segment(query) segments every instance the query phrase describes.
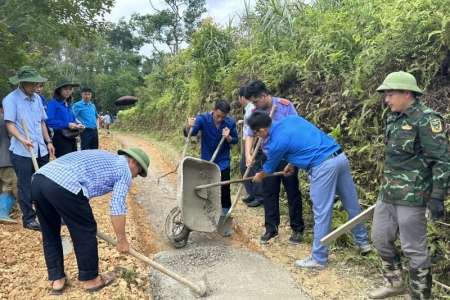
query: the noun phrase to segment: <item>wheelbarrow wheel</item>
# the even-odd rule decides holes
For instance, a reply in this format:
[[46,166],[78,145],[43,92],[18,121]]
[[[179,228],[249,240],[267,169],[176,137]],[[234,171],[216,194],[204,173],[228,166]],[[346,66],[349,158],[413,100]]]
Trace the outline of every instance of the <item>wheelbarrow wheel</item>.
[[172,244],[176,248],[181,248],[186,246],[189,236],[191,230],[184,225],[182,218],[180,209],[178,207],[174,207],[170,212],[166,219],[165,226],[165,231],[167,236]]

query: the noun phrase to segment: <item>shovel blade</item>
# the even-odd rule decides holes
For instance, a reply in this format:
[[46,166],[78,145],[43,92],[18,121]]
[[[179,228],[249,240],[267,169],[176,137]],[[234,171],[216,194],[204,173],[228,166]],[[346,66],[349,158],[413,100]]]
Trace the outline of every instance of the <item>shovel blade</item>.
[[221,235],[221,236],[225,236],[228,231],[230,231],[233,220],[233,217],[224,215],[226,216],[220,216],[217,228],[217,233]]
[[204,199],[208,199],[207,189],[195,189],[195,191],[197,195],[198,196]]

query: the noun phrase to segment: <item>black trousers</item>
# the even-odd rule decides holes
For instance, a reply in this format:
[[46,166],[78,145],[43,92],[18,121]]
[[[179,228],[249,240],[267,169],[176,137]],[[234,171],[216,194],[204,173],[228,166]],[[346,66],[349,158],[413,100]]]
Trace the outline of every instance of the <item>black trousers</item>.
[[[222,185],[221,188],[221,200],[222,208],[230,208],[231,206],[231,201],[230,186],[229,184],[227,185]],[[221,181],[226,181],[230,180],[230,169],[229,167],[221,171]]]
[[81,150],[96,149],[100,148],[99,147],[98,131],[97,128],[89,129],[91,128],[87,128],[80,133],[81,143]]
[[54,134],[52,139],[54,148],[55,148],[55,157],[59,158],[60,157],[64,155],[78,150],[77,149],[76,139],[68,139],[63,136],[60,131],[54,131]]
[[[280,223],[279,194],[281,189],[280,185],[282,181],[287,195],[290,221],[290,226],[293,231],[303,232],[304,228],[304,223],[302,215],[302,200],[301,193],[299,189],[298,168],[295,168],[293,175],[287,177],[281,176],[263,178],[263,196],[264,200],[265,222],[266,231],[270,232],[277,231]],[[276,171],[283,171],[288,162],[283,159],[277,167]],[[266,157],[263,153],[263,162],[266,162]]]
[[[17,155],[10,151],[10,158],[17,177],[18,199],[21,211],[22,211],[22,219],[23,223],[29,223],[34,222],[36,217],[36,213],[32,207],[31,184],[31,178],[33,173],[35,172],[32,160],[30,157],[26,157]],[[44,165],[49,162],[49,156],[48,154],[42,157],[38,155],[37,159],[38,167],[42,167]]]
[[43,239],[44,255],[47,267],[48,279],[53,281],[65,277],[63,251],[60,234],[61,228],[61,217],[66,224],[71,236],[78,265],[78,280],[83,281],[92,280],[98,276],[98,253],[96,233],[97,227],[88,198],[84,196],[82,191],[76,195],[67,190],[45,176],[40,174],[36,174],[31,185],[31,192],[35,202],[36,210],[41,226]]
[[[247,194],[252,198],[259,201],[263,201],[263,182],[258,182],[246,181],[244,184]],[[262,167],[262,163],[261,158],[262,152],[259,150],[255,158],[255,163],[251,168],[248,177],[254,176],[257,173],[261,171]],[[247,168],[246,166],[246,162],[245,151],[242,155],[240,165],[241,176],[243,176]]]

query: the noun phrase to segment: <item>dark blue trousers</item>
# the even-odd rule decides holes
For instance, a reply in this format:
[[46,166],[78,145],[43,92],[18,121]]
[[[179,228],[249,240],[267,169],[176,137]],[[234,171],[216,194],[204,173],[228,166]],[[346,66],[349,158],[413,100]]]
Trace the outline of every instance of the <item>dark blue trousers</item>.
[[[269,177],[264,178],[262,182],[263,184],[264,209],[265,213],[265,223],[266,231],[271,232],[278,230],[280,222],[279,195],[281,189],[280,185],[282,181],[287,195],[290,221],[290,226],[293,231],[303,232],[304,228],[304,222],[302,216],[302,200],[301,193],[299,189],[298,168],[295,168],[293,175],[286,177],[283,176]],[[283,171],[288,162],[283,159],[277,167],[276,171]],[[265,162],[266,157],[263,153],[263,162]]]
[[[258,182],[246,181],[244,184],[247,194],[252,198],[259,201],[263,202],[263,186],[262,182]],[[262,168],[261,151],[259,151],[255,158],[255,163],[251,168],[248,177],[254,176],[256,173],[260,172]],[[246,162],[245,151],[242,154],[240,165],[241,176],[243,176],[247,168],[246,166]]]
[[88,128],[87,128],[80,133],[81,145],[81,150],[96,149],[100,148],[99,147],[98,131],[97,128],[92,129]]
[[[32,160],[30,157],[26,157],[17,155],[10,151],[10,159],[14,169],[17,177],[18,199],[19,205],[22,212],[22,219],[23,223],[29,223],[34,222],[36,217],[36,213],[32,207],[32,199],[30,190],[31,186],[31,178],[33,173],[35,172]],[[49,155],[42,156],[37,157],[37,161],[39,168],[49,162]]]
[[[227,185],[222,185],[221,188],[221,200],[222,208],[230,208],[231,206],[231,199],[230,186],[229,184]],[[230,169],[229,167],[221,171],[221,181],[226,181],[230,180]]]
[[70,192],[45,176],[40,174],[36,174],[32,183],[31,191],[35,202],[36,210],[41,226],[43,239],[44,255],[47,266],[48,276],[48,280],[56,280],[65,277],[63,251],[60,233],[61,231],[61,217],[64,220],[70,233],[78,266],[78,280],[83,281],[92,280],[98,276],[98,246],[96,237],[97,227],[88,198],[84,196],[82,191],[76,195]]

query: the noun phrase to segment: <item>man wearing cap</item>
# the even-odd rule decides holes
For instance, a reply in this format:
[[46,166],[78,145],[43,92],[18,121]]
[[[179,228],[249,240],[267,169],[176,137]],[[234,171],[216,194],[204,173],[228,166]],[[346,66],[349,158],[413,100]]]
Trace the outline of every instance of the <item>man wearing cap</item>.
[[82,100],[78,101],[73,105],[73,109],[75,116],[86,128],[80,133],[81,141],[81,150],[94,149],[98,149],[99,145],[98,132],[98,124],[97,120],[99,116],[94,103],[91,101],[92,93],[91,88],[85,86],[81,88],[81,92]]
[[405,287],[402,278],[402,269],[400,255],[395,245],[398,232],[403,253],[409,260],[409,283],[411,299],[430,299],[432,282],[431,264],[427,246],[427,217],[435,219],[443,216],[446,192],[449,186],[450,166],[450,158],[447,139],[444,131],[445,125],[442,116],[420,102],[418,98],[422,93],[413,75],[405,72],[395,72],[388,75],[376,91],[385,93],[385,102],[392,112],[387,121],[385,159],[382,182],[374,213],[371,238],[381,260],[386,285],[368,293],[371,299],[380,299],[404,293]]
[[84,130],[85,126],[76,120],[74,113],[72,110],[73,97],[72,93],[73,91],[73,87],[78,87],[80,84],[73,83],[71,79],[67,77],[60,77],[55,85],[53,97],[48,103],[46,125],[53,130],[53,142],[55,149],[55,155],[57,158],[71,152],[77,151],[76,138],[68,138],[63,135],[63,130],[69,130],[79,132]]
[[[41,98],[34,92],[38,84],[48,80],[40,76],[35,69],[29,66],[23,66],[19,70],[17,75],[9,78],[10,83],[14,84],[18,84],[18,88],[6,96],[3,100],[4,116],[7,128],[12,137],[11,144],[9,148],[11,161],[18,179],[17,183],[19,203],[22,213],[22,219],[24,228],[35,230],[40,230],[40,225],[35,221],[36,214],[32,206],[32,200],[30,191],[31,181],[31,177],[34,172],[32,159],[29,151],[33,151],[38,163],[39,168],[49,162],[49,153],[53,156],[55,150],[48,134],[47,128],[44,121],[47,117],[42,104]],[[21,122],[22,118],[25,122],[28,130],[30,140],[26,139],[23,126]]]
[[111,221],[117,238],[117,250],[122,253],[129,253],[129,244],[125,232],[126,214],[127,210],[126,201],[126,196],[131,184],[131,180],[138,175],[146,177],[150,161],[146,153],[139,148],[121,149],[115,154],[102,150],[88,150],[69,153],[49,163],[40,169],[34,176],[31,188],[32,195],[35,201],[37,214],[41,223],[45,261],[47,265],[48,278],[52,281],[51,294],[61,294],[69,283],[64,270],[63,253],[60,235],[61,225],[60,219],[63,218],[70,232],[78,265],[78,280],[84,282],[83,286],[86,292],[92,293],[112,283],[115,279],[114,274],[110,272],[99,276],[98,263],[98,252],[96,235],[97,227],[89,202],[91,198],[106,194],[112,191],[110,206]]

